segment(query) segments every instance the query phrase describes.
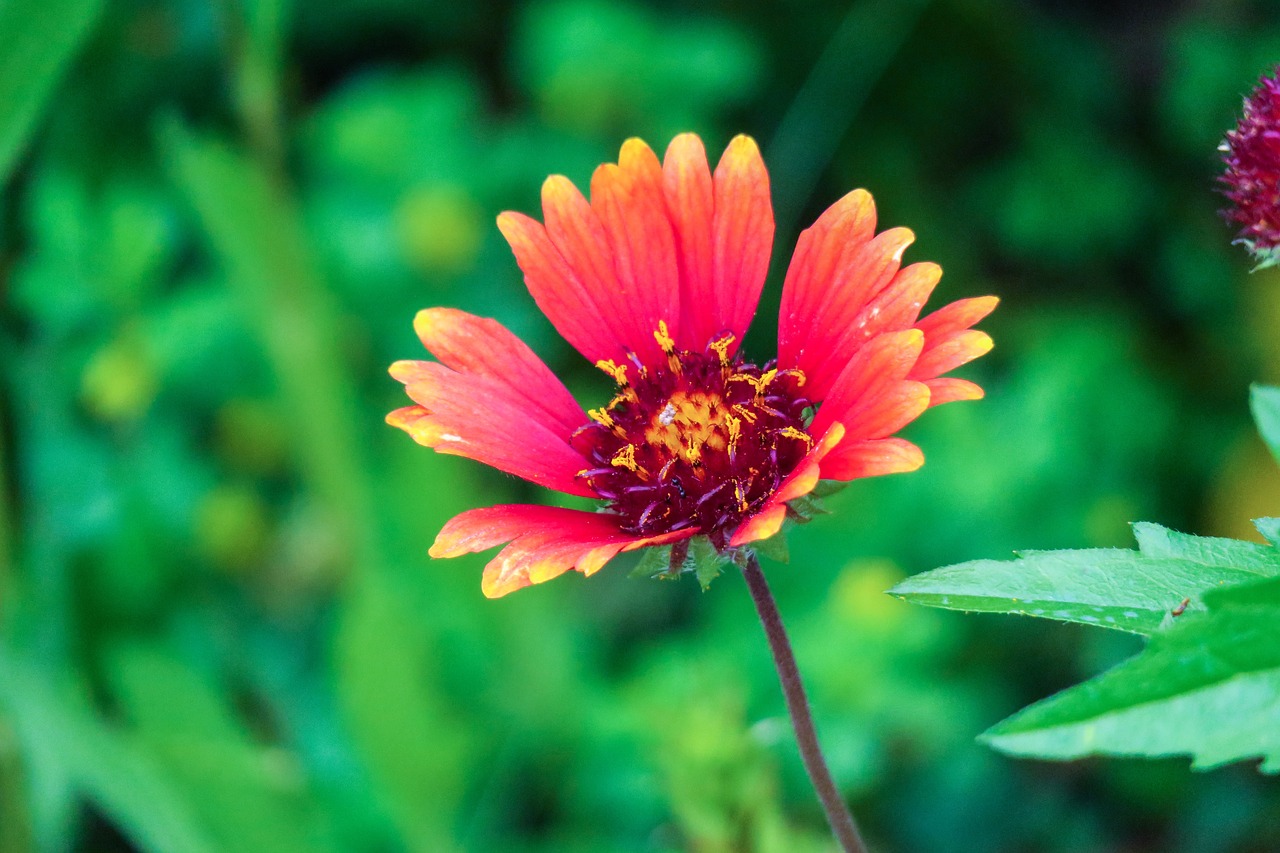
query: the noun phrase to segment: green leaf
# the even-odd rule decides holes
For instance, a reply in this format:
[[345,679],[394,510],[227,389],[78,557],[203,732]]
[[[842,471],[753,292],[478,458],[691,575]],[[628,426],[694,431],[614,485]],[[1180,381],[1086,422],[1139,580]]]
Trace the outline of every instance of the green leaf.
[[629,575],[632,578],[653,578],[671,574],[670,564],[672,545],[652,547],[642,549],[640,558],[636,566]]
[[750,547],[763,556],[775,562],[786,564],[790,563],[790,553],[786,536],[789,523],[789,519],[780,531],[772,537],[751,543]]
[[1255,384],[1251,387],[1250,403],[1254,418],[1260,433],[1276,460],[1280,463],[1280,387]]
[[721,574],[722,568],[728,560],[717,551],[707,536],[697,536],[691,542],[685,565],[687,570],[691,569],[703,590],[707,590],[713,580]]
[[1273,547],[1280,548],[1280,518],[1272,517],[1254,519],[1255,526],[1263,537],[1271,543]]
[[1208,612],[1180,618],[1170,629],[1154,637],[1142,653],[1101,676],[1022,711],[988,731],[982,740],[1009,754],[1056,759],[1072,759],[1094,754],[1155,757],[1189,754],[1196,769],[1207,769],[1238,760],[1261,757],[1263,773],[1280,773],[1280,578],[1272,578],[1207,595]]
[[1014,561],[980,560],[938,569],[906,579],[889,592],[917,604],[960,610],[1025,615],[1082,623],[1148,635],[1159,629],[1172,612],[1188,599],[1187,611],[1201,610],[1200,595],[1214,588],[1256,579],[1260,574],[1277,574],[1280,564],[1272,564],[1268,571],[1208,564],[1192,559],[1170,557],[1154,558],[1138,552],[1120,549],[1096,549],[1070,551],[1024,552]]
[[197,816],[191,802],[180,795],[171,776],[143,748],[126,735],[105,724],[82,697],[70,691],[58,690],[37,674],[39,670],[5,654],[0,647],[0,707],[9,713],[25,755],[62,769],[73,783],[138,849],[158,853],[212,853],[219,849]]
[[102,0],[10,0],[0,4],[0,43],[5,47],[0,53],[0,184],[4,181],[69,62],[90,33],[103,7]]
[[1188,560],[1208,566],[1224,566],[1253,572],[1266,576],[1280,574],[1280,550],[1251,542],[1226,538],[1197,536],[1174,531],[1153,523],[1139,522],[1132,526],[1141,552],[1145,557],[1158,558],[1172,557]]

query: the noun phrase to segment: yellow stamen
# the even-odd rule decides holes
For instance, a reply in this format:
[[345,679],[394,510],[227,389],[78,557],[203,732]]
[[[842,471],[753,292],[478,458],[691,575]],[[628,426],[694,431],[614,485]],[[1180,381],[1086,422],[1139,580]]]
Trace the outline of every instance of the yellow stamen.
[[735,497],[737,498],[739,505],[739,512],[745,513],[750,508],[746,499],[745,491],[740,481],[735,481]]
[[679,357],[676,352],[675,342],[670,334],[669,329],[665,320],[659,320],[657,330],[654,334],[655,339],[662,350],[667,356],[670,369],[677,374],[681,373],[682,366]]
[[755,384],[756,396],[757,400],[762,397],[765,389],[774,379],[778,372],[776,368],[767,371],[763,373]]
[[744,406],[740,404],[734,404],[732,408],[741,418],[751,424],[754,424],[758,418],[757,414],[748,409]]
[[611,430],[617,425],[607,409],[590,409],[587,413],[591,419]]
[[736,451],[736,447],[741,435],[741,428],[742,424],[741,420],[730,415],[726,415],[726,423],[729,431],[728,450],[730,460],[732,460]]
[[639,476],[643,479],[647,479],[647,472],[636,462],[636,450],[635,446],[631,444],[627,444],[614,455],[611,460],[611,466],[624,468]]
[[721,368],[728,368],[729,364],[728,350],[736,339],[735,335],[731,333],[727,333],[722,337],[709,343],[709,347],[717,354]]
[[787,426],[779,431],[779,434],[785,437],[803,441],[807,446],[812,446],[813,441],[811,436],[802,430],[793,426]]
[[628,381],[626,375],[627,365],[620,365],[616,363],[611,359],[603,359],[596,362],[595,366],[613,378],[617,384],[624,387],[628,387]]

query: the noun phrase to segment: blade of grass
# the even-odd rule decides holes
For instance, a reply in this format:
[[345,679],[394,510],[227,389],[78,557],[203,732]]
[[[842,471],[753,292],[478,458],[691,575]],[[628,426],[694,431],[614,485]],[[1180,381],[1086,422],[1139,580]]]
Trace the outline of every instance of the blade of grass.
[[13,165],[68,65],[91,32],[104,6],[101,0],[10,0],[0,4],[0,108],[0,185],[6,180]]

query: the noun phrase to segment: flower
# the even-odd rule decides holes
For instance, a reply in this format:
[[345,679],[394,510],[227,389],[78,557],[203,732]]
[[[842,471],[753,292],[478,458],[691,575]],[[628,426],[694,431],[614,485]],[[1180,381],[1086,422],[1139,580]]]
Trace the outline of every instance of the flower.
[[828,209],[800,238],[783,285],[777,359],[757,366],[738,350],[766,280],[774,228],[767,173],[754,140],[735,137],[712,174],[701,139],[686,133],[673,139],[662,163],[642,140],[627,140],[616,164],[601,165],[592,176],[590,202],[563,176],[548,177],[541,192],[545,224],[510,211],[497,218],[535,302],[563,337],[616,383],[616,396],[586,413],[530,348],[497,322],[447,308],[424,309],[414,321],[418,336],[438,361],[399,361],[389,369],[415,403],[390,413],[387,421],[438,452],[465,456],[548,488],[602,501],[600,512],[537,505],[503,505],[466,511],[446,523],[429,552],[439,558],[506,545],[485,568],[481,589],[492,598],[575,569],[590,576],[620,552],[671,544],[675,555],[686,553],[691,537],[704,536],[722,554],[772,536],[781,529],[790,502],[809,494],[821,479],[842,481],[917,469],[924,461],[919,447],[892,435],[932,405],[983,396],[978,385],[942,375],[990,350],[991,338],[971,327],[996,307],[994,296],[959,300],[921,319],[921,309],[942,274],[936,263],[899,264],[914,234],[902,227],[875,234],[875,204],[866,190],[854,190]]
[[1220,180],[1226,186],[1224,193],[1234,206],[1222,212],[1228,220],[1242,226],[1235,241],[1246,246],[1257,261],[1257,269],[1272,266],[1280,261],[1280,203],[1280,66],[1269,76],[1263,75],[1255,88],[1244,101],[1243,114],[1236,128],[1228,132],[1220,148],[1227,170]]

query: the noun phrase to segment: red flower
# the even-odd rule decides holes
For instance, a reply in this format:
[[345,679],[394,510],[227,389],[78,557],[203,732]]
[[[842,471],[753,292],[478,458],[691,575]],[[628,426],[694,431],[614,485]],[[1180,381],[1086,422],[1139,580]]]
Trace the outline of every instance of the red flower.
[[1258,85],[1245,100],[1242,117],[1236,128],[1227,132],[1225,140],[1220,147],[1227,169],[1220,179],[1226,186],[1224,193],[1234,206],[1222,212],[1227,219],[1242,226],[1236,241],[1245,245],[1258,261],[1258,268],[1269,267],[1280,261],[1280,184],[1280,67],[1270,76],[1262,75]]
[[774,229],[767,173],[753,139],[737,136],[712,174],[700,138],[686,133],[672,141],[662,164],[646,144],[633,138],[622,146],[618,164],[602,164],[592,177],[590,202],[564,177],[552,176],[542,188],[544,223],[511,211],[497,218],[536,303],[570,344],[617,382],[617,395],[588,415],[532,351],[499,323],[443,307],[420,311],[414,328],[438,362],[400,361],[390,369],[416,404],[392,412],[386,419],[424,445],[479,461],[551,489],[603,501],[601,512],[532,505],[506,505],[466,511],[445,524],[430,552],[440,558],[507,545],[485,568],[482,591],[492,598],[575,569],[590,576],[619,552],[706,536],[722,553],[777,534],[791,501],[808,494],[821,479],[842,480],[914,470],[924,462],[920,448],[892,435],[932,405],[983,396],[978,385],[943,374],[989,351],[991,339],[970,327],[995,309],[995,297],[966,298],[918,318],[942,271],[933,263],[899,264],[914,235],[903,227],[876,234],[872,196],[860,189],[845,195],[801,235],[783,288],[777,359],[757,367],[737,352],[766,278]]

